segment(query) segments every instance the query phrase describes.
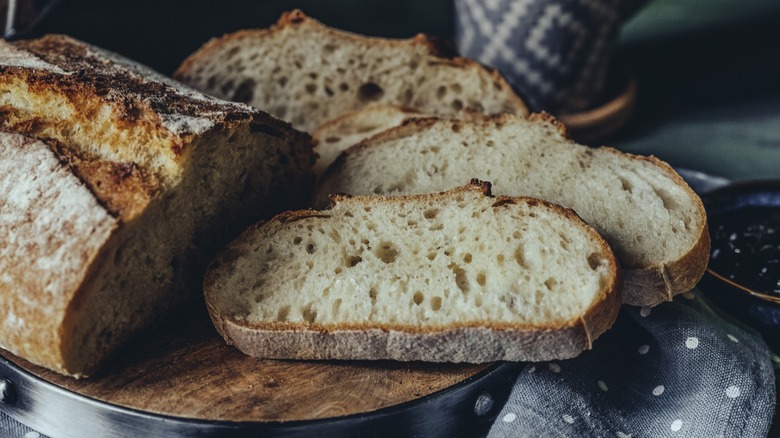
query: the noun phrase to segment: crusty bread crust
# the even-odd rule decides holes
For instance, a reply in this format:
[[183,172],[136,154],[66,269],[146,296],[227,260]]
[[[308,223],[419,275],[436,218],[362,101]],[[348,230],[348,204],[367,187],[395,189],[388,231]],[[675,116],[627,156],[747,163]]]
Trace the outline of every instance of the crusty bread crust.
[[[691,246],[690,250],[675,260],[652,266],[642,266],[622,265],[622,271],[625,283],[623,294],[623,302],[630,305],[641,306],[654,306],[666,301],[672,300],[674,296],[688,291],[696,285],[706,270],[709,258],[710,243],[705,210],[699,197],[669,164],[653,156],[644,156],[626,153],[610,147],[602,146],[599,150],[621,156],[629,159],[649,162],[666,173],[694,202],[695,214],[699,227],[691,232],[696,234],[696,243]],[[440,121],[439,117],[408,118],[399,126],[380,133],[353,146],[342,153],[323,174],[313,196],[312,205],[319,207],[327,205],[327,194],[331,192],[329,182],[336,175],[340,174],[350,156],[357,154],[366,149],[381,147],[385,144],[424,130]],[[546,113],[530,114],[528,119],[536,123],[551,125],[564,136],[568,138],[565,126],[552,116]],[[507,114],[475,116],[470,120],[481,120],[499,126],[512,120],[514,116]]]
[[0,325],[0,347],[61,372],[66,372],[62,359],[60,326],[69,306],[88,276],[88,269],[98,257],[101,248],[112,239],[122,222],[108,211],[71,168],[61,161],[49,145],[20,135],[1,132],[0,137],[0,186],[3,190],[3,217],[0,221],[0,232],[4,237],[0,242],[0,301],[4,310]]
[[[475,192],[494,199],[494,204],[513,203],[539,204],[556,211],[575,223],[603,248],[609,269],[607,280],[590,306],[581,316],[569,321],[557,321],[540,325],[484,321],[479,323],[457,324],[421,328],[409,325],[347,322],[336,324],[273,322],[261,324],[248,321],[242,317],[225,313],[219,301],[218,279],[228,274],[232,268],[231,264],[241,253],[241,245],[268,223],[258,224],[248,229],[217,256],[208,269],[204,281],[206,304],[215,327],[228,343],[249,355],[262,358],[297,359],[388,359],[405,361],[456,362],[480,363],[499,360],[518,361],[536,361],[570,358],[593,346],[593,341],[613,325],[620,307],[622,282],[617,262],[606,241],[572,210],[542,200],[524,197],[492,196],[489,183],[473,180],[470,184],[442,193],[412,195],[393,197],[334,194],[331,198],[332,204],[348,203],[360,208],[385,204],[400,204],[414,200],[434,200],[466,191]],[[281,213],[268,221],[284,224],[310,217],[328,217],[328,210],[300,210]]]

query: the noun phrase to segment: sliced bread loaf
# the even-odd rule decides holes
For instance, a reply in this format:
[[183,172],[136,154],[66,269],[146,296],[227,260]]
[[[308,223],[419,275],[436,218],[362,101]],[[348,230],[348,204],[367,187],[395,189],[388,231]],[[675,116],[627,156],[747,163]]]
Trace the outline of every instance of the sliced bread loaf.
[[396,194],[429,193],[454,187],[465,178],[474,177],[492,181],[496,194],[538,197],[571,208],[603,234],[614,250],[625,271],[624,301],[633,305],[653,306],[693,287],[704,273],[708,262],[709,242],[705,212],[701,200],[669,165],[655,158],[629,155],[610,148],[592,149],[567,140],[563,127],[548,115],[534,115],[529,119],[504,115],[470,122],[433,119],[414,119],[397,128],[373,137],[343,153],[323,176],[316,190],[314,205],[326,205],[330,193],[371,194]]
[[407,40],[393,40],[360,36],[329,28],[297,11],[283,14],[276,26],[266,30],[245,30],[214,39],[185,60],[173,76],[202,91],[221,98],[247,103],[290,121],[298,128],[309,131],[341,114],[374,103],[399,105],[430,114],[447,115],[466,109],[488,114],[506,112],[526,115],[526,107],[503,78],[496,72],[467,59],[447,56],[441,46],[423,35]]
[[42,142],[12,134],[0,134],[0,236],[0,306],[5,314],[0,320],[0,346],[34,363],[65,374],[81,376],[90,374],[119,346],[133,336],[170,316],[199,288],[199,278],[216,249],[259,218],[292,206],[297,194],[309,190],[313,160],[310,138],[271,116],[244,105],[216,100],[184,87],[126,59],[72,39],[54,35],[35,40],[0,44],[0,128],[46,140]]
[[287,212],[246,231],[212,262],[204,282],[206,302],[213,321],[226,340],[247,354],[263,358],[332,359],[389,359],[406,361],[471,362],[565,359],[577,355],[613,324],[620,305],[618,267],[612,251],[599,234],[568,209],[531,198],[491,197],[488,183],[477,182],[445,193],[400,197],[363,197],[335,196],[332,209]]

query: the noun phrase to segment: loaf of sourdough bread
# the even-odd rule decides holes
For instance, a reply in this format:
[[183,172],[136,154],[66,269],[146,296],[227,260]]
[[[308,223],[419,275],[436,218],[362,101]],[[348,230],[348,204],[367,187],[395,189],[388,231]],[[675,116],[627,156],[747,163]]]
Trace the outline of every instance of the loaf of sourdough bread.
[[400,197],[335,196],[333,208],[323,211],[307,210],[286,212],[263,224],[250,228],[218,255],[209,267],[204,284],[206,302],[213,322],[226,341],[247,354],[263,358],[326,359],[389,359],[405,361],[472,362],[566,359],[577,355],[613,324],[621,304],[618,264],[611,250],[599,234],[568,209],[533,198],[491,197],[488,183],[473,181],[470,185],[443,193]]
[[465,179],[474,177],[492,181],[495,194],[533,196],[571,208],[603,234],[614,250],[624,269],[625,286],[623,296],[626,303],[645,306],[656,305],[692,288],[704,273],[708,262],[709,240],[705,210],[700,199],[669,165],[655,158],[629,155],[610,148],[587,148],[567,139],[564,127],[548,115],[532,115],[530,119],[504,115],[464,121],[433,119],[415,119],[406,121],[404,125],[377,135],[349,149],[339,157],[323,176],[315,191],[314,206],[327,205],[331,193],[370,194],[408,194],[437,192],[456,186]]
[[259,218],[295,205],[296,195],[310,190],[314,157],[309,136],[294,130],[289,124],[245,105],[221,101],[193,91],[124,58],[64,36],[51,35],[35,40],[0,44],[0,130],[25,134],[0,133],[0,236],[0,306],[5,310],[0,322],[0,346],[18,356],[66,375],[85,376],[96,370],[114,350],[134,336],[169,317],[198,290],[205,265],[218,248]]
[[394,40],[361,36],[329,28],[297,11],[283,14],[275,26],[266,30],[245,30],[214,39],[186,59],[174,74],[175,78],[209,94],[222,98],[247,103],[290,121],[298,128],[309,131],[346,112],[362,108],[371,103],[393,104],[434,115],[450,115],[465,109],[488,114],[500,113],[527,114],[526,106],[499,74],[467,59],[449,56],[448,51],[428,37],[420,35],[408,40]]

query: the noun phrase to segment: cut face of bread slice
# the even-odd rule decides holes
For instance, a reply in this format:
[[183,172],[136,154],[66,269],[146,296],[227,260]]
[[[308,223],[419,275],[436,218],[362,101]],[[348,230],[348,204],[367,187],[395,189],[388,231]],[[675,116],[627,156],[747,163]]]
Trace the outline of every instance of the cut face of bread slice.
[[405,120],[417,117],[425,117],[421,113],[395,106],[385,105],[372,105],[365,108],[347,113],[325,123],[313,131],[312,135],[318,159],[314,167],[315,175],[320,176],[325,170],[338,156],[341,152],[365,139],[391,128],[399,126]]
[[538,197],[571,208],[603,234],[614,250],[624,269],[626,284],[623,297],[628,304],[652,306],[692,288],[702,276],[708,262],[709,244],[705,211],[699,198],[668,164],[651,157],[642,157],[622,153],[610,148],[594,149],[575,144],[566,138],[562,126],[547,115],[536,115],[528,119],[505,115],[471,122],[432,119],[407,121],[404,126],[382,133],[346,151],[327,171],[316,189],[314,205],[326,205],[330,193],[371,194],[395,194],[430,193],[456,186],[464,178],[476,177],[492,181],[496,194]]
[[390,359],[406,361],[473,362],[563,359],[577,355],[614,322],[620,305],[617,261],[605,241],[570,210],[532,198],[490,197],[489,184],[473,181],[471,185],[440,194],[399,197],[335,197],[332,209],[323,211],[305,210],[284,213],[264,224],[248,229],[212,262],[204,283],[207,306],[215,325],[228,342],[251,356],[268,358],[333,359]]
[[7,314],[0,321],[0,346],[34,363],[65,374],[80,376],[91,374],[120,344],[168,317],[198,290],[199,276],[218,247],[233,238],[245,226],[286,207],[311,184],[312,149],[308,135],[296,131],[288,124],[250,107],[214,99],[184,87],[126,59],[61,35],[0,45],[0,128],[43,139],[45,143],[10,134],[0,135],[0,186],[3,194],[0,233],[6,237],[0,243],[0,305]]
[[295,127],[308,131],[344,113],[375,103],[398,105],[433,115],[448,115],[466,109],[488,114],[500,113],[527,114],[526,107],[500,75],[470,60],[443,56],[444,51],[430,39],[422,35],[408,40],[393,40],[360,36],[329,28],[297,11],[283,14],[276,26],[266,30],[245,30],[214,39],[185,60],[174,75],[177,79],[209,94],[222,98],[247,103],[293,123]]

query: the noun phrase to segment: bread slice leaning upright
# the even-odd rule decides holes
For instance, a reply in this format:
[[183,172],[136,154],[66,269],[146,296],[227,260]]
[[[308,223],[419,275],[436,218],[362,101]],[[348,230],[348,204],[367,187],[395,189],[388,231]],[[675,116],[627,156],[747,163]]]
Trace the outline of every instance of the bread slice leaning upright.
[[452,56],[442,45],[421,34],[407,41],[362,36],[330,28],[296,10],[282,15],[277,24],[269,29],[240,31],[213,39],[186,59],[174,74],[175,78],[204,92],[221,98],[247,103],[293,123],[294,127],[309,131],[346,112],[362,108],[372,103],[392,104],[435,115],[450,115],[465,109],[487,114],[502,113],[527,114],[526,106],[497,71],[488,69],[474,61]]
[[312,134],[318,159],[314,167],[314,173],[318,176],[322,175],[327,168],[343,151],[365,139],[391,128],[398,127],[405,119],[426,117],[426,115],[409,109],[388,105],[372,105],[362,109],[348,112],[319,126]]
[[389,359],[405,361],[472,362],[565,359],[577,355],[613,324],[620,306],[618,267],[612,251],[599,234],[569,210],[537,199],[490,196],[488,183],[473,181],[470,185],[437,194],[397,197],[334,196],[332,209],[287,212],[246,231],[213,260],[204,282],[206,302],[213,321],[226,340],[248,355],[264,358],[326,359]]
[[495,194],[514,196],[519,195],[537,197],[571,208],[600,232],[611,245],[622,265],[625,279],[624,302],[635,305],[654,306],[694,287],[705,271],[709,256],[709,238],[705,211],[701,200],[669,165],[655,158],[626,154],[611,148],[591,148],[576,144],[567,138],[564,127],[550,116],[544,114],[523,118],[506,115],[463,121],[436,119],[416,119],[366,140],[343,153],[322,177],[315,191],[315,206],[328,205],[328,195],[334,193],[399,195],[438,192],[458,185],[464,179],[473,177],[492,181]]
[[178,313],[199,288],[203,270],[216,251],[251,223],[292,206],[296,195],[309,189],[314,158],[309,136],[295,130],[288,124],[250,107],[207,97],[126,59],[65,36],[53,35],[34,40],[0,44],[0,128],[27,135],[0,134],[0,309],[0,347],[34,363],[67,375],[82,376],[91,374],[123,343]]

